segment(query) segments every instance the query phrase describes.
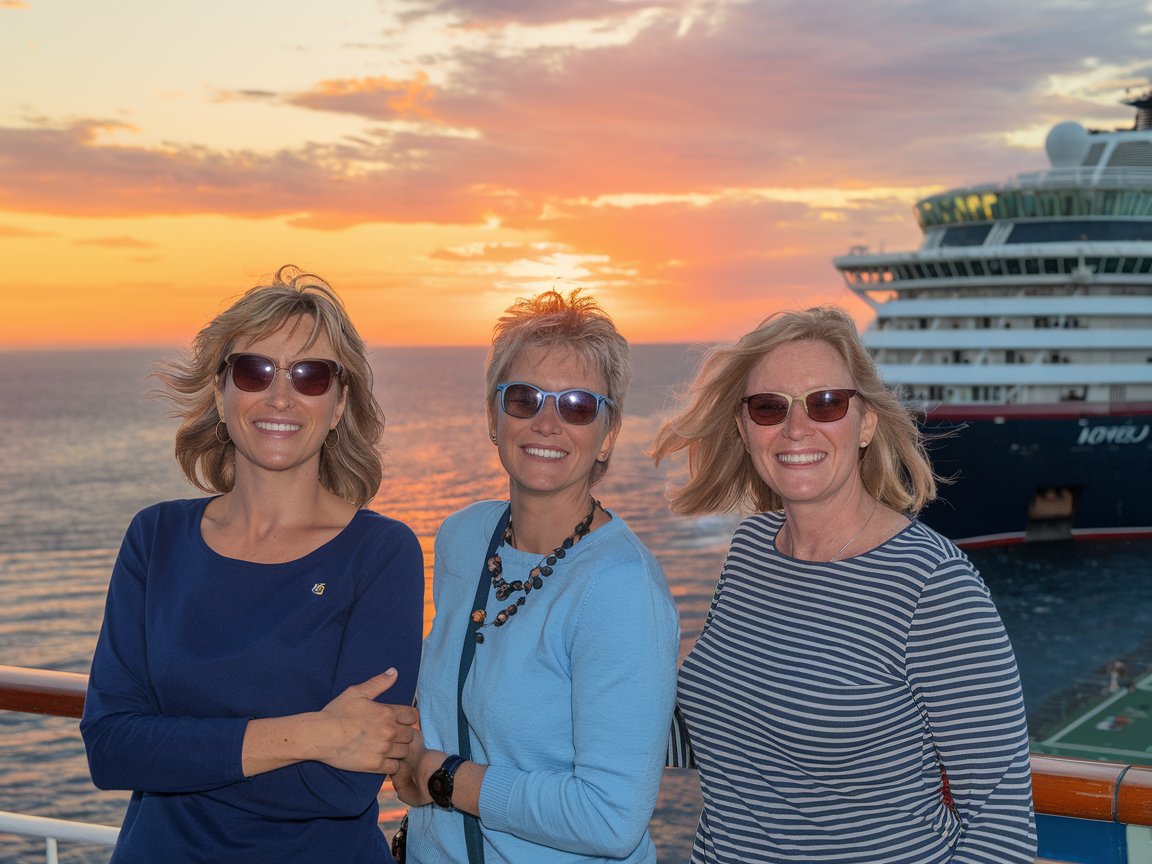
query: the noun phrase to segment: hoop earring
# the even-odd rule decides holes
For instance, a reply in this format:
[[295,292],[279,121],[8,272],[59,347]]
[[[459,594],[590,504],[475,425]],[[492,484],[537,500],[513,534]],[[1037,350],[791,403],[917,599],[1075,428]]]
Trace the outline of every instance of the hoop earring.
[[[219,443],[224,444],[230,443],[231,439],[227,431],[227,427],[225,421],[221,419],[219,420],[214,428],[215,437]],[[221,437],[221,426],[224,430],[224,437]]]
[[[323,446],[329,448],[334,448],[339,445],[340,438],[339,427],[333,427],[328,434],[325,439]],[[328,441],[332,433],[335,433],[335,440],[331,442]]]

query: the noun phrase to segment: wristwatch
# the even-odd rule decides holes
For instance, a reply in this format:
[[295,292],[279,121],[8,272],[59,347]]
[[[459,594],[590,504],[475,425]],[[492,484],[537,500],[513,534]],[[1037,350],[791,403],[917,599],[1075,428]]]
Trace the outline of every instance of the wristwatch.
[[434,802],[438,806],[449,810],[453,809],[452,798],[454,787],[454,776],[457,770],[466,760],[458,755],[452,755],[447,757],[440,767],[431,774],[427,782],[428,791]]

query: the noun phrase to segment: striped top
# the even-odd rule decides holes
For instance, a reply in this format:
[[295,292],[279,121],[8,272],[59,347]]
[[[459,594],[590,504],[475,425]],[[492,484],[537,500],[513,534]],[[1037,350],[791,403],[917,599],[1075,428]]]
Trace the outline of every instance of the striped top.
[[[678,701],[699,769],[704,805],[694,844],[692,862],[828,862],[832,864],[1031,864],[1035,855],[1027,729],[1021,689],[1012,649],[988,591],[969,560],[951,542],[917,521],[877,548],[841,562],[807,562],[785,556],[774,546],[784,513],[774,512],[749,516],[736,530],[707,625],[679,672]],[[949,808],[942,795],[941,766],[946,770],[954,806]]]

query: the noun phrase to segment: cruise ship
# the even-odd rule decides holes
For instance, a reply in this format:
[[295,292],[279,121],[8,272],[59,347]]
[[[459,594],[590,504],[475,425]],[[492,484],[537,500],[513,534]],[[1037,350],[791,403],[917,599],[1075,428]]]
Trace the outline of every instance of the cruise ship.
[[1004,182],[951,189],[920,200],[914,208],[924,239],[918,250],[878,254],[860,246],[833,260],[849,288],[876,313],[862,335],[886,382],[920,413],[937,473],[950,479],[920,518],[964,547],[1042,540],[1152,536],[1152,91],[1124,103],[1137,109],[1132,128],[1103,131],[1064,121],[1051,129],[1045,142],[1050,168]]

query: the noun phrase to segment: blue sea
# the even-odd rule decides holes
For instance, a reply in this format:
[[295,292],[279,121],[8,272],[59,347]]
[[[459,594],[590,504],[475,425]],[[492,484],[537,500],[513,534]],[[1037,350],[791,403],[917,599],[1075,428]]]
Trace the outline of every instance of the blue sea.
[[[199,494],[181,478],[171,453],[176,422],[165,414],[165,404],[150,397],[153,363],[175,352],[161,349],[0,353],[0,664],[86,673],[99,628],[107,581],[122,534],[135,511],[156,501]],[[995,598],[1018,655],[1029,712],[1041,717],[1069,685],[1104,686],[1108,661],[1145,649],[1152,630],[1152,540],[1099,543],[1057,543],[971,553]],[[387,416],[384,482],[372,508],[410,524],[423,542],[431,578],[432,537],[444,516],[478,498],[505,496],[506,483],[487,435],[481,396],[483,348],[383,348],[372,351],[378,396]],[[669,514],[662,496],[681,466],[654,467],[644,455],[673,391],[689,378],[701,351],[692,345],[635,345],[636,378],[611,471],[596,492],[605,505],[624,517],[661,560],[681,612],[683,655],[701,627],[736,516],[685,518]],[[90,784],[75,720],[0,712],[0,810],[118,825],[127,795],[98,791]],[[701,798],[693,771],[667,771],[652,828],[662,862],[687,862]],[[43,862],[43,842],[0,836],[0,862]],[[106,862],[107,850],[62,843],[61,862]],[[387,788],[381,793],[382,823],[387,831],[403,810]]]

